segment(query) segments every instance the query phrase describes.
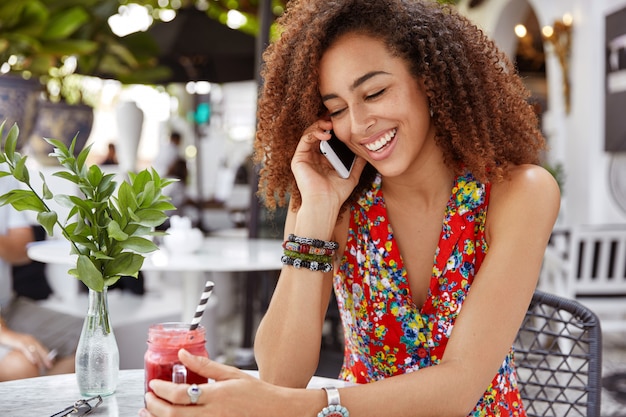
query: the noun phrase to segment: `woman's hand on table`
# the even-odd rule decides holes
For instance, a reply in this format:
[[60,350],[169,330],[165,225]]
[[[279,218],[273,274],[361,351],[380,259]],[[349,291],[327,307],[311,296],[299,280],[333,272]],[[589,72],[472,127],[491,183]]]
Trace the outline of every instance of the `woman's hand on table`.
[[[190,384],[176,384],[168,381],[158,380],[151,380],[150,387],[154,393],[146,393],[145,398],[146,408],[139,410],[140,417],[169,417],[173,416],[194,417],[225,416],[234,417],[248,415],[250,410],[258,410],[276,403],[267,399],[279,399],[278,391],[285,389],[264,382],[234,367],[221,364],[204,357],[195,356],[182,349],[179,353],[179,360],[190,370],[216,382],[198,385],[201,391],[195,406],[190,406],[191,398],[188,391]],[[268,412],[260,413],[260,416]]]

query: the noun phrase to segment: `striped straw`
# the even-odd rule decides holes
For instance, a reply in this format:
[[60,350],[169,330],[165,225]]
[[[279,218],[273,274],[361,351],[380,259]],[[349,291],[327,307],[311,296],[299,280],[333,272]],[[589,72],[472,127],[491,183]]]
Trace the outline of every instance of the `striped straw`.
[[214,283],[211,281],[207,281],[200,300],[190,326],[190,330],[195,330],[198,326],[201,320],[203,314],[206,308],[207,303],[210,296],[214,287]]

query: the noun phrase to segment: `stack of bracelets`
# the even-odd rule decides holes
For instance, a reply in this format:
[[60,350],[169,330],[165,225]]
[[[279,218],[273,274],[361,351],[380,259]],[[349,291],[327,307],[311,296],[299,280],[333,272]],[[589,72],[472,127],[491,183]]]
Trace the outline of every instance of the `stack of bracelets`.
[[287,241],[283,242],[284,253],[280,261],[285,265],[290,265],[296,268],[305,268],[313,271],[332,272],[332,259],[338,247],[338,243],[333,241],[327,241],[316,239],[300,237],[290,233]]

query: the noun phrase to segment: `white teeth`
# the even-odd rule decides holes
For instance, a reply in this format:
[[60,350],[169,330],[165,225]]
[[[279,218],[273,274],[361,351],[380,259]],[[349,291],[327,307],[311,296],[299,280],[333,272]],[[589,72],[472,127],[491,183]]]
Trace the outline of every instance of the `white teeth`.
[[365,147],[369,150],[374,152],[379,150],[385,146],[387,144],[395,137],[397,130],[395,129],[393,130],[382,137],[375,142],[365,145]]

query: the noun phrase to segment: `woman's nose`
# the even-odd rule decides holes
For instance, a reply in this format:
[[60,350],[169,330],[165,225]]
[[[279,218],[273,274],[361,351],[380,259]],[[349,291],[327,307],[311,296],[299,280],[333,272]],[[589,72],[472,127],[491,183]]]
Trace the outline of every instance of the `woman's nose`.
[[351,131],[354,135],[358,135],[362,136],[367,134],[369,129],[374,125],[375,119],[371,113],[365,105],[355,105],[351,110]]

